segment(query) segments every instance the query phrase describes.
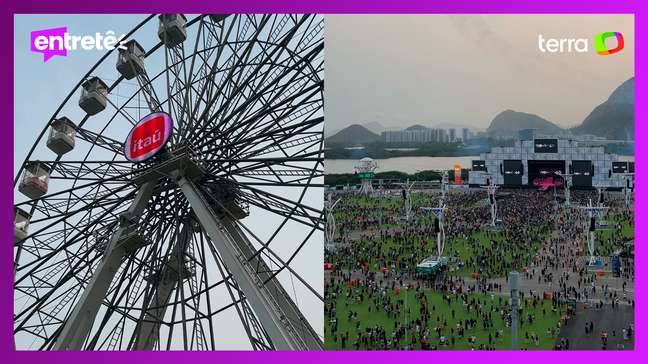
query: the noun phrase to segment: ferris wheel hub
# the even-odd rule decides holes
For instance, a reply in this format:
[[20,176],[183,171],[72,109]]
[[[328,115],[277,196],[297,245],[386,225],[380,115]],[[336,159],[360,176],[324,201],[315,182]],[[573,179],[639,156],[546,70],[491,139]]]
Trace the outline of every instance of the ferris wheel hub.
[[194,154],[188,147],[183,147],[173,152],[171,157],[152,166],[145,169],[134,177],[133,181],[138,185],[142,185],[147,182],[174,175],[178,178],[183,176],[191,180],[195,180],[199,179],[205,175],[205,170],[195,161]]

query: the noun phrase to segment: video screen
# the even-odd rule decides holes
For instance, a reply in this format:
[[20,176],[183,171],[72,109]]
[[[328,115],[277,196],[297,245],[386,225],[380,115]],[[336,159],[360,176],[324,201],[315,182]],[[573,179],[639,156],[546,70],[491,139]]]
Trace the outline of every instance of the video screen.
[[592,179],[593,175],[592,170],[592,162],[588,160],[576,160],[572,162],[572,169],[573,175],[572,180],[573,186],[578,187],[592,187]]
[[485,161],[481,160],[473,160],[472,163],[472,171],[482,171],[487,172],[486,163]]
[[522,161],[520,160],[503,160],[504,185],[522,185],[522,174],[523,176]]
[[535,139],[534,142],[534,152],[537,153],[557,153],[558,151],[558,144],[557,139]]
[[[627,173],[628,171],[628,162],[613,162],[612,165],[612,172],[615,173]],[[634,165],[632,168],[634,169]]]

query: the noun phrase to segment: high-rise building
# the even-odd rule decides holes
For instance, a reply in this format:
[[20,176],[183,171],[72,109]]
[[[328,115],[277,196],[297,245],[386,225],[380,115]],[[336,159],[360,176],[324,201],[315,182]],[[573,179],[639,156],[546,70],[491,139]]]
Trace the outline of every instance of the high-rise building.
[[467,143],[467,142],[469,139],[469,129],[467,128],[463,128],[462,131],[462,139],[463,143]]
[[442,142],[444,143],[449,141],[448,138],[448,134],[446,130],[444,129],[438,129],[439,131],[439,135],[438,142]]
[[449,141],[451,142],[455,142],[456,140],[456,129],[452,128],[450,128],[449,131]]
[[448,134],[446,130],[442,129],[420,128],[416,129],[395,131],[385,131],[381,133],[382,140],[386,143],[418,143],[441,142],[448,142],[449,140]]

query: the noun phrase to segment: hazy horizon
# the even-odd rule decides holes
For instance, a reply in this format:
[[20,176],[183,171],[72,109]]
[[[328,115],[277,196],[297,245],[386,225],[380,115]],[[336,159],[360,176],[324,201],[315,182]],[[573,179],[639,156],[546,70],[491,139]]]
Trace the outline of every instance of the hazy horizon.
[[[475,129],[485,129],[497,114],[507,109],[535,114],[562,127],[579,125],[593,109],[608,98],[615,88],[634,75],[634,16],[624,14],[602,15],[571,15],[557,14],[535,15],[326,15],[326,124],[327,134],[350,125],[377,122],[386,128],[402,128],[417,124],[428,126],[449,125],[464,126]],[[541,53],[538,48],[538,34],[546,38],[588,38],[590,50],[586,53]],[[593,35],[605,31],[618,31],[624,35],[625,47],[620,53],[600,57],[593,49]]]

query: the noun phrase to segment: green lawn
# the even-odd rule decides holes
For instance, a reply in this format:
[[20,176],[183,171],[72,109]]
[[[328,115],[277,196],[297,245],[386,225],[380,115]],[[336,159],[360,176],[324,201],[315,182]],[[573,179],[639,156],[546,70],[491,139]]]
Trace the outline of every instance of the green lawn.
[[[473,347],[468,341],[468,337],[475,335],[478,349],[480,344],[488,344],[490,332],[493,349],[510,349],[511,334],[499,311],[509,312],[507,297],[478,294],[470,294],[468,299],[477,299],[483,310],[492,312],[493,328],[485,329],[482,320],[474,311],[467,311],[457,297],[449,306],[440,293],[425,291],[429,307],[435,307],[427,326],[430,330],[430,343],[435,346],[438,342],[438,337],[433,328],[437,326],[437,316],[440,321],[447,320],[447,327],[440,332],[449,340],[452,334],[450,328],[455,328],[458,321],[470,318],[478,320],[476,326],[466,331],[461,339],[455,334],[455,344],[439,347],[448,350],[469,350]],[[372,300],[365,298],[363,303],[356,303],[355,298],[338,297],[335,303],[337,311],[336,316],[338,327],[336,338],[331,333],[331,317],[326,316],[325,348],[329,350],[343,349],[338,335],[348,332],[350,338],[345,349],[352,349],[357,332],[356,325],[359,321],[359,331],[363,333],[367,329],[378,325],[384,328],[389,339],[394,328],[395,322],[402,323],[421,318],[419,313],[420,305],[415,292],[411,290],[409,292],[401,291],[400,295],[390,292],[390,300],[402,299],[407,301],[404,307],[409,307],[409,315],[405,308],[395,317],[390,318],[382,308],[376,309]],[[520,349],[545,350],[553,349],[557,332],[557,325],[561,315],[560,310],[552,311],[551,301],[542,300],[534,307],[521,301],[523,309],[520,315],[519,344]],[[525,339],[526,333],[535,333],[538,337],[537,346],[534,341]],[[357,313],[357,319],[349,320],[347,315],[350,310]],[[402,349],[406,344],[404,339],[392,349]],[[503,329],[503,336],[495,340],[495,331]],[[530,314],[535,317],[533,323],[529,324],[526,317]],[[420,349],[420,342],[417,338],[416,349]],[[375,348],[361,346],[360,349],[373,349]],[[553,330],[551,334],[547,334],[549,329]],[[456,312],[452,319],[452,310]],[[350,290],[344,288],[345,293]],[[354,293],[359,291],[354,289]]]
[[604,219],[619,226],[613,229],[597,231],[595,254],[601,256],[609,256],[617,249],[621,248],[624,241],[634,239],[634,221],[632,217],[620,215],[608,215]]
[[[512,269],[520,270],[529,265],[535,253],[539,248],[546,235],[542,234],[535,240],[530,248],[519,244],[505,244],[501,233],[494,233],[490,236],[485,232],[474,233],[468,240],[459,238],[447,241],[444,251],[444,256],[457,257],[465,264],[461,269],[451,271],[451,275],[469,277],[473,272],[489,275],[493,277],[502,277]],[[401,240],[377,237],[368,241],[354,241],[354,250],[367,252],[364,257],[360,259],[368,263],[370,271],[378,271],[383,267],[391,268],[398,262],[404,262],[412,272],[416,265],[426,258],[436,254],[436,238],[429,237],[422,241],[417,238]],[[497,253],[494,259],[490,259],[486,262],[480,263],[470,258],[486,254],[494,249]],[[358,266],[346,262],[346,255],[331,258],[345,269],[354,269]],[[518,264],[515,260],[514,255],[520,257]],[[493,239],[498,246],[493,247]]]

